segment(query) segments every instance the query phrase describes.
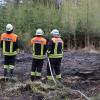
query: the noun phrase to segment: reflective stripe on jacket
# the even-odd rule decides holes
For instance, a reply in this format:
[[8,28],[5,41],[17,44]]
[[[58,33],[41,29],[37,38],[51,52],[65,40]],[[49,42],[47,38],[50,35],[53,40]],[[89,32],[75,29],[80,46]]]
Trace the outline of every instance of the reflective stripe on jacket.
[[39,59],[43,59],[46,51],[46,46],[47,40],[44,38],[40,36],[35,36],[37,37],[32,38],[31,43],[33,46],[33,58]]
[[1,36],[1,40],[2,44],[3,54],[6,55],[10,56],[18,54],[17,53],[15,48],[14,50],[14,45],[17,41],[17,37],[18,37],[16,34],[12,33],[11,34],[3,33]]

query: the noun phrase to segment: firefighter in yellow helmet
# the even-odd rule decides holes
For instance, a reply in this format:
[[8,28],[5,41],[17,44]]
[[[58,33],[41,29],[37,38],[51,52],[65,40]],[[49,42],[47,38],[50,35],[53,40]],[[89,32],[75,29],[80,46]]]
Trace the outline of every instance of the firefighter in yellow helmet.
[[43,30],[39,28],[39,29],[36,30],[36,33],[35,38],[34,36],[31,40],[32,47],[33,51],[32,49],[33,53],[32,51],[33,55],[32,67],[31,72],[31,81],[38,80],[42,79],[41,78],[41,74],[43,63],[44,56],[47,50],[47,40],[43,37],[43,33],[45,32],[41,31]]
[[1,35],[1,46],[4,57],[4,76],[7,76],[8,75],[8,71],[9,69],[9,74],[11,78],[13,76],[13,72],[15,65],[15,58],[17,54],[18,44],[18,36],[17,35],[13,33],[13,26],[11,24],[7,24],[6,27],[6,32],[2,34]]
[[[56,79],[61,80],[61,71],[60,70],[61,62],[63,55],[63,45],[64,45],[63,41],[60,36],[59,33],[60,32],[56,29],[53,29],[51,33],[52,35],[52,37],[48,43],[48,49],[47,53],[48,51],[48,55],[50,62],[52,71],[55,71],[56,77]],[[50,71],[49,64],[47,64],[47,78],[48,80],[52,80],[51,72]]]

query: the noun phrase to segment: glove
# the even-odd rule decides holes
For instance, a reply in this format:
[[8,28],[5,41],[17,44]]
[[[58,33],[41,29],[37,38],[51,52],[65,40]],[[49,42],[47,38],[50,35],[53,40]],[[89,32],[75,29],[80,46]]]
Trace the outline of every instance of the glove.
[[50,51],[47,50],[47,57],[48,55],[49,57]]
[[50,51],[47,50],[47,53],[50,54]]

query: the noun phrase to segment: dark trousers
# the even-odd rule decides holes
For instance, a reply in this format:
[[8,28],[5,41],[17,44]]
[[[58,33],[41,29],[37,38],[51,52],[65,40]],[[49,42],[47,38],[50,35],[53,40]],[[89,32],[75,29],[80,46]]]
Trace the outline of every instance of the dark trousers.
[[[61,59],[63,58],[50,58],[49,61],[50,59],[51,68],[53,72],[54,70],[56,75],[60,75],[61,73],[60,69],[61,63]],[[49,67],[49,62],[47,65],[47,76],[51,76],[50,68]]]
[[15,66],[15,57],[17,56],[4,56],[4,76],[7,76],[7,71],[9,68],[10,72],[11,73],[9,73],[12,78],[13,74],[13,70]]
[[31,76],[31,80],[34,80],[34,78],[40,79],[41,78],[41,74],[43,65],[43,59],[34,59],[33,57],[32,65],[31,74],[32,72]]
[[15,66],[15,57],[17,56],[4,56],[4,65],[11,65]]

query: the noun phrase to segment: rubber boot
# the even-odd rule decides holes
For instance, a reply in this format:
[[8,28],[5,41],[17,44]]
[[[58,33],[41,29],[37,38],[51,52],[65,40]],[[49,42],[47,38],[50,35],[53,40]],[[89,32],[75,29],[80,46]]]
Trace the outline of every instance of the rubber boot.
[[30,76],[31,81],[34,81],[35,80],[35,76],[30,75],[32,76]]
[[7,75],[7,68],[4,68],[4,77],[8,76]]
[[36,76],[36,80],[41,80],[41,76]]
[[10,69],[10,74],[9,72],[11,79],[13,76],[13,69]]
[[61,78],[56,79],[60,82],[61,82]]

